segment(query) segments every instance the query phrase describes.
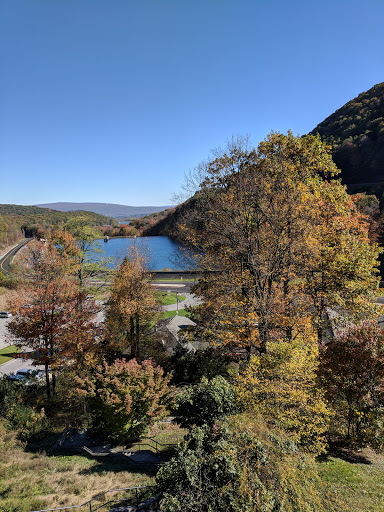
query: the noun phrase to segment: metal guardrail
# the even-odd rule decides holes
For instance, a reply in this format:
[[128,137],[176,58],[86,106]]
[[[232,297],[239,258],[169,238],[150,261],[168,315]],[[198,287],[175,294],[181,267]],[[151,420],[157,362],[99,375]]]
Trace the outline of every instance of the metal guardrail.
[[[155,449],[158,453],[162,453],[162,451],[159,447],[163,448],[174,449],[177,445],[177,443],[162,443],[150,437],[143,437],[143,438],[135,440],[130,443],[130,449],[134,446],[141,446],[145,445],[150,446],[150,447]],[[141,443],[141,441],[147,441],[147,443]]]
[[[159,466],[167,462],[167,457],[165,456],[166,452],[168,455],[176,448],[177,444],[167,443],[161,443],[149,437],[132,441],[125,450],[117,452],[101,451],[102,452],[95,451],[90,447],[85,446],[81,447],[86,454],[92,457],[98,458],[115,456],[126,457],[131,464],[138,465],[148,465]],[[133,455],[149,448],[150,452],[159,457],[161,459],[156,462],[152,460],[151,461],[145,460],[140,461],[133,458]]]
[[52,512],[66,510],[71,510],[78,509],[89,506],[89,512],[95,512],[106,506],[108,506],[114,503],[119,503],[133,500],[131,498],[123,498],[111,500],[105,502],[100,505],[96,508],[92,507],[92,501],[99,500],[104,496],[109,493],[116,492],[131,491],[135,491],[134,501],[136,506],[140,505],[139,504],[139,497],[138,490],[155,488],[155,486],[142,486],[138,487],[131,487],[127,488],[111,489],[97,495],[81,505],[62,507],[32,511],[33,512]]

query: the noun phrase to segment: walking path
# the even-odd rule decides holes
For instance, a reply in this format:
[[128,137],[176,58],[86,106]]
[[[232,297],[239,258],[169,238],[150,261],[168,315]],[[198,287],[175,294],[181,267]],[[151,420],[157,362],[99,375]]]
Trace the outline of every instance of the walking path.
[[184,309],[187,307],[192,307],[197,305],[201,303],[201,300],[196,297],[193,294],[189,293],[181,292],[185,296],[185,300],[177,304],[166,305],[162,306],[162,310],[167,311],[172,311]]

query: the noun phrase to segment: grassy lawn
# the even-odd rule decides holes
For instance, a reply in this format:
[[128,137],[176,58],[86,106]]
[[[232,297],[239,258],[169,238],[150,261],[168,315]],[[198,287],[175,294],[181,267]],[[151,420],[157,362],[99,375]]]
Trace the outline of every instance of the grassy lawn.
[[349,507],[344,511],[357,512],[384,512],[384,456],[375,453],[369,450],[364,450],[353,458],[347,455],[342,457],[330,456],[325,457],[319,462],[318,467],[321,476],[329,490],[335,492]]
[[[161,313],[160,318],[161,319],[166,319],[171,317],[176,316],[176,311],[165,311]],[[182,309],[178,311],[178,316],[180,316],[185,317],[185,316],[189,317],[188,311],[187,313],[185,309]]]
[[[155,467],[145,466],[131,466],[127,462],[111,459],[102,459],[98,460],[80,455],[70,455],[52,451],[52,446],[58,436],[52,436],[43,442],[33,444],[25,448],[17,441],[13,432],[9,432],[0,423],[0,445],[2,453],[7,455],[0,458],[0,512],[27,512],[40,509],[79,505],[106,490],[154,484]],[[177,443],[184,436],[184,431],[173,425],[159,422],[150,433],[151,437],[162,443]],[[100,506],[102,502],[95,502],[95,506]],[[110,500],[114,495],[109,495]]]
[[13,359],[14,355],[20,352],[20,350],[18,347],[11,345],[13,346],[9,346],[2,349],[0,349],[0,364],[6,363],[7,362],[12,359]]
[[[156,297],[160,300],[162,306],[163,305],[169,305],[176,304],[176,293],[174,292],[169,293],[158,291],[155,292]],[[184,301],[186,296],[179,294],[178,293],[177,297],[180,301]]]

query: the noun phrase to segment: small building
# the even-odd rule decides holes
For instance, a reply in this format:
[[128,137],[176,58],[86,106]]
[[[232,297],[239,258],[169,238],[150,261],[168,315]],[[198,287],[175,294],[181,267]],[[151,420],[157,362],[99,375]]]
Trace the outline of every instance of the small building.
[[175,316],[159,321],[156,327],[156,331],[158,334],[165,351],[170,355],[173,355],[177,347],[181,346],[190,350],[196,350],[203,347],[203,343],[195,341],[192,342],[188,340],[187,332],[189,328],[196,326],[196,323],[187,317],[176,315]]

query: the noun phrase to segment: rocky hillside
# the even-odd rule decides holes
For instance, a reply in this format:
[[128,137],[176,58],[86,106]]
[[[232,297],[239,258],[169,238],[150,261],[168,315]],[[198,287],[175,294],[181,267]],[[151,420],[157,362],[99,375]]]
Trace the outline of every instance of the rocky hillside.
[[333,149],[333,157],[336,164],[342,171],[341,177],[344,183],[348,184],[351,191],[358,191],[377,192],[380,196],[382,188],[384,191],[384,82],[383,82],[362,93],[337,110],[317,126],[311,133],[314,134],[318,133],[324,141],[331,145]]

